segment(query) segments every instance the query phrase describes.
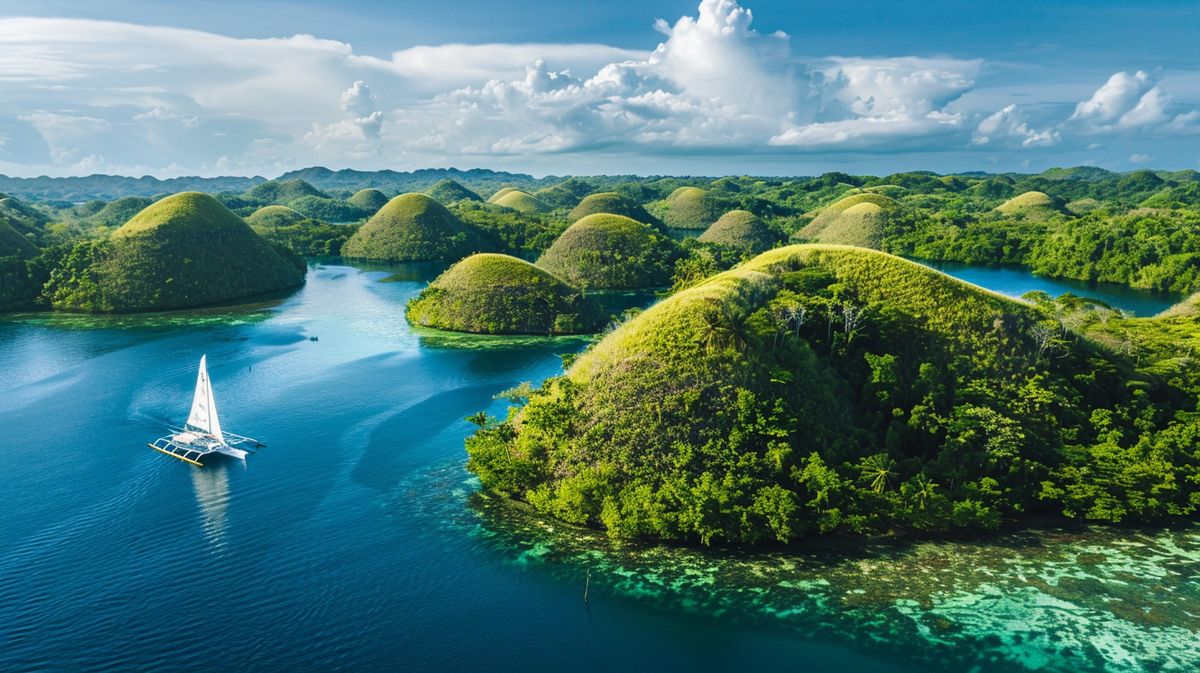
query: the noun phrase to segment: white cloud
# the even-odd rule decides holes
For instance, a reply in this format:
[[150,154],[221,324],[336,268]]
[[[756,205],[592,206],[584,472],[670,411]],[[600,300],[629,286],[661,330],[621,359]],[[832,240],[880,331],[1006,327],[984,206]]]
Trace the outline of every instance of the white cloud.
[[1068,121],[1079,125],[1085,132],[1096,133],[1136,130],[1185,131],[1196,121],[1197,111],[1182,112],[1172,117],[1168,111],[1173,99],[1145,70],[1133,73],[1121,72],[1114,73],[1089,99],[1078,103],[1073,114]]
[[975,145],[992,145],[1002,144],[1024,148],[1052,146],[1060,140],[1059,131],[1052,129],[1032,129],[1015,104],[1010,104],[982,120],[975,129],[972,141]]
[[[370,168],[477,163],[588,153],[641,157],[700,154],[794,156],[802,153],[956,151],[971,147],[991,152],[1081,147],[1098,138],[1120,158],[1145,146],[1117,148],[1124,137],[1136,134],[1140,142],[1200,133],[1200,113],[1177,102],[1195,94],[1185,78],[1159,80],[1143,71],[1115,74],[1070,113],[1057,104],[1061,92],[1009,80],[1002,88],[976,89],[991,71],[979,60],[917,56],[800,58],[793,52],[802,37],[756,29],[752,12],[734,0],[702,0],[693,14],[654,24],[663,37],[654,49],[627,49],[598,44],[456,44],[412,46],[382,58],[358,54],[349,43],[306,35],[258,39],[235,38],[198,31],[91,20],[27,18],[0,19],[0,123],[7,160],[19,156],[30,173],[76,172],[104,165],[152,172],[177,171],[270,173],[315,163]],[[576,160],[586,170],[610,170],[588,158]]]
[[1133,163],[1145,163],[1150,161],[1154,158],[1148,154],[1140,153],[1136,153],[1129,156],[1129,161]]

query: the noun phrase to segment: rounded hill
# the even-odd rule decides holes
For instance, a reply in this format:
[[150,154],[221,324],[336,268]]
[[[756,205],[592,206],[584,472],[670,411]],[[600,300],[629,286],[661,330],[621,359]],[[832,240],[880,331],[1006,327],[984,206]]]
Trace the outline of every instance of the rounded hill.
[[698,237],[699,242],[711,243],[727,246],[756,254],[772,247],[780,242],[780,237],[763,220],[753,213],[742,210],[733,210],[724,214]]
[[261,203],[285,204],[305,196],[322,197],[328,197],[324,193],[317,189],[307,182],[301,179],[282,180],[274,180],[261,183],[255,186],[246,192],[246,197]]
[[373,214],[386,205],[389,199],[382,191],[372,188],[364,188],[352,195],[347,201],[352,205],[369,214]]
[[[897,208],[899,204],[893,199],[885,195],[869,192],[860,192],[842,198],[826,207],[810,222],[798,232],[797,237],[805,239],[816,240],[822,232],[836,221],[848,210],[861,204],[871,204],[886,212]],[[861,215],[866,213],[866,209],[860,209],[856,214]]]
[[674,242],[657,232],[650,226],[620,215],[594,214],[581,219],[562,233],[537,261],[537,265],[572,284],[585,289],[631,289],[657,287],[669,284],[674,262],[678,255],[678,249]]
[[1028,191],[1013,197],[996,208],[998,212],[1008,217],[1020,216],[1029,219],[1039,219],[1048,217],[1058,212],[1059,208],[1055,200],[1044,192],[1036,191]]
[[665,225],[672,228],[687,229],[706,229],[726,211],[727,202],[711,192],[697,187],[685,186],[675,190],[663,201],[657,204],[656,212]]
[[417,261],[456,260],[480,249],[484,242],[479,232],[461,221],[441,204],[426,194],[410,193],[393,198],[361,227],[344,245],[342,254],[349,257],[395,261]]
[[883,207],[871,202],[862,202],[845,209],[816,235],[815,240],[820,243],[847,245],[876,249],[880,249],[883,241],[887,212]]
[[492,194],[487,200],[488,203],[494,203],[508,193],[513,191],[517,191],[517,188],[511,186],[507,186],[501,188]]
[[527,214],[548,212],[553,209],[550,205],[522,190],[512,189],[492,201],[493,204]]
[[525,261],[508,255],[481,253],[463,259],[442,274],[407,305],[406,315],[412,323],[443,330],[490,334],[523,334],[540,335],[589,333],[603,325],[607,317],[596,302],[554,275]]
[[479,195],[453,179],[447,178],[441,180],[424,192],[446,206],[460,201],[484,201]]
[[245,219],[255,230],[283,227],[294,225],[307,219],[304,215],[287,206],[277,205],[271,205],[260,208]]
[[[1115,356],[1073,339],[1055,343],[1053,356],[1045,356],[1044,319],[1038,308],[980,289],[918,264],[880,252],[846,246],[796,245],[773,250],[669,297],[621,325],[578,358],[564,376],[546,382],[510,420],[478,431],[468,442],[469,466],[489,492],[525,500],[537,511],[576,524],[605,528],[612,537],[744,544],[787,541],[814,533],[989,529],[1065,495],[1055,485],[1077,472],[1061,469],[1087,459],[1076,445],[1105,441],[1089,420],[1094,412],[1132,399]],[[1028,469],[1046,478],[1031,481]]]
[[203,306],[259,295],[301,285],[305,274],[305,263],[295,255],[260,238],[244,221],[207,193],[186,192],[166,197],[147,207],[102,242],[80,244],[72,254],[73,266],[47,286],[55,308],[96,312],[131,312],[176,309]]
[[9,257],[29,258],[37,255],[38,249],[34,244],[12,227],[4,216],[0,214],[0,258]]
[[589,215],[605,213],[627,217],[643,223],[652,224],[657,221],[642,206],[615,192],[603,192],[586,196],[568,215],[568,222],[573,223]]
[[153,199],[146,197],[123,197],[107,203],[98,211],[88,218],[92,223],[108,226],[120,226],[153,203]]

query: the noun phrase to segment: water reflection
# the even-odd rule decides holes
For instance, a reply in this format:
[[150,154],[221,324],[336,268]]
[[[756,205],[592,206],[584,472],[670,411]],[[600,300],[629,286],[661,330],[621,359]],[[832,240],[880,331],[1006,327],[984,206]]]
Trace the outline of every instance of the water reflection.
[[230,465],[225,461],[216,461],[210,465],[192,470],[191,477],[196,497],[201,513],[201,525],[204,535],[213,551],[219,551],[224,548],[228,517],[228,507],[230,498],[229,477]]

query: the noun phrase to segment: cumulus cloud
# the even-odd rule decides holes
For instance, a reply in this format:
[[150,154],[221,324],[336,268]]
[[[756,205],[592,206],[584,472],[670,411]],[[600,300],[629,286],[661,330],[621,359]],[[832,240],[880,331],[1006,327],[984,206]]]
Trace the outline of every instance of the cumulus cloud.
[[985,118],[976,127],[972,141],[976,145],[993,145],[1000,144],[1015,145],[1023,148],[1052,146],[1060,140],[1060,133],[1054,129],[1035,129],[1031,127],[1015,104],[1010,104]]
[[1144,71],[1130,73],[1121,71],[1113,74],[1089,99],[1078,103],[1073,114],[1068,121],[1077,124],[1087,132],[1100,133],[1122,130],[1142,130],[1153,129],[1180,130],[1196,120],[1197,115],[1195,111],[1181,113],[1172,117],[1167,111],[1173,99],[1157,84],[1157,80]]
[[[609,154],[627,157],[701,154],[793,156],[806,153],[950,151],[1027,152],[1051,146],[1083,150],[1084,143],[1100,138],[1108,148],[1127,138],[1150,139],[1200,133],[1200,112],[1177,102],[1190,93],[1142,71],[1117,73],[1070,112],[1047,98],[1010,105],[1016,85],[984,102],[973,94],[989,72],[982,61],[944,57],[798,57],[793,36],[756,27],[752,11],[735,0],[701,0],[692,14],[654,24],[663,37],[653,49],[627,49],[598,44],[456,44],[411,46],[381,58],[357,53],[349,43],[306,35],[257,39],[236,38],[198,31],[91,20],[26,18],[0,20],[0,129],[7,138],[6,159],[21,153],[28,172],[77,172],[105,165],[161,173],[165,170],[268,173],[316,163],[374,168],[453,163],[490,164],[492,159]],[[1119,149],[1121,159],[1143,146]],[[609,169],[580,158],[578,165]]]

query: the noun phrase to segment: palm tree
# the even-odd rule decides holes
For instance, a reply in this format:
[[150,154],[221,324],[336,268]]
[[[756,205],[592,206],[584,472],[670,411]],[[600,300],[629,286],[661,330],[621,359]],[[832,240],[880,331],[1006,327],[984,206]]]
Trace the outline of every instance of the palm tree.
[[862,481],[869,481],[871,489],[877,493],[882,493],[887,487],[891,479],[894,475],[895,461],[883,453],[873,455],[863,459],[860,464]]
[[733,306],[731,302],[709,299],[701,315],[703,332],[700,339],[707,352],[712,352],[730,347],[741,352],[749,343],[749,333],[745,314]]

